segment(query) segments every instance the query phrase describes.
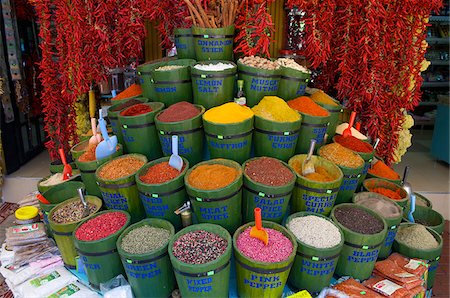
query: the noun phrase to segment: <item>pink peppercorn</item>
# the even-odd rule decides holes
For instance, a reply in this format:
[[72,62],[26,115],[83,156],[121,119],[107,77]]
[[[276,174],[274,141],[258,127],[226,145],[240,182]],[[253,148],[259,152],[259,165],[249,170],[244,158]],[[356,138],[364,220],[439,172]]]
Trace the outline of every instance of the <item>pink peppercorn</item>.
[[127,217],[124,213],[120,212],[109,212],[95,217],[89,220],[83,224],[76,230],[75,234],[76,238],[82,241],[94,241],[102,239],[107,237],[113,234],[119,230],[125,225],[127,221]]
[[237,241],[237,248],[242,254],[256,261],[270,263],[285,261],[293,251],[293,246],[291,240],[278,231],[270,228],[265,228],[269,236],[269,241],[267,247],[261,240],[250,237],[250,233],[251,227],[249,227],[239,235]]

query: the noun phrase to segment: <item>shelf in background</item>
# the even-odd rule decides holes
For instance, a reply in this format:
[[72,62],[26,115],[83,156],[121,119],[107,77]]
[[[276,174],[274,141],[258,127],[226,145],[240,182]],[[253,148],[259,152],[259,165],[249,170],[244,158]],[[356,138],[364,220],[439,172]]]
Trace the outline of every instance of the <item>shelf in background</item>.
[[430,45],[435,44],[449,44],[450,42],[449,37],[439,38],[441,37],[427,37],[426,40]]
[[429,102],[423,101],[425,102],[421,102],[420,101],[419,106],[435,106],[439,104],[439,102]]
[[429,60],[431,63],[431,65],[442,66],[450,65],[449,64],[450,61],[449,60]]
[[423,82],[422,86],[423,88],[432,87],[438,88],[439,87],[447,87],[449,86],[449,82],[448,81],[446,82]]
[[445,15],[441,16],[434,16],[434,15],[429,17],[429,22],[439,23],[440,22],[449,22],[450,20],[450,16]]

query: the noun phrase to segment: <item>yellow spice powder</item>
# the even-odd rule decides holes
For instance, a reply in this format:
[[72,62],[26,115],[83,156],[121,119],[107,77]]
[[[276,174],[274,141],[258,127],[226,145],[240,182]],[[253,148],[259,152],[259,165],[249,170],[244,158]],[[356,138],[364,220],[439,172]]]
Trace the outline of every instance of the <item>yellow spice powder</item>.
[[319,103],[336,106],[338,106],[338,104],[327,94],[321,90],[319,90],[316,92],[309,96],[314,102]]
[[204,120],[215,123],[222,124],[238,123],[253,117],[254,115],[253,111],[249,108],[245,106],[242,106],[236,103],[230,102],[217,107],[212,108],[204,113],[203,118]]
[[259,104],[253,107],[252,110],[256,115],[269,120],[280,122],[292,122],[300,120],[300,114],[296,111],[288,106],[288,104],[282,99],[276,96],[265,96],[259,103]]

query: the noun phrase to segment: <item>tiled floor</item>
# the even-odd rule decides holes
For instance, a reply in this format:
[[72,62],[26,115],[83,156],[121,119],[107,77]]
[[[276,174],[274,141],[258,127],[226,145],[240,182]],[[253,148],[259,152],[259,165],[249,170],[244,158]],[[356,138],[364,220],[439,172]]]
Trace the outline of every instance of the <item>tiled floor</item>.
[[450,297],[450,293],[449,274],[450,273],[449,258],[450,251],[449,244],[450,237],[449,228],[449,221],[447,220],[445,224],[445,230],[443,234],[443,238],[444,242],[440,262],[437,269],[435,282],[433,289],[433,297],[446,298]]

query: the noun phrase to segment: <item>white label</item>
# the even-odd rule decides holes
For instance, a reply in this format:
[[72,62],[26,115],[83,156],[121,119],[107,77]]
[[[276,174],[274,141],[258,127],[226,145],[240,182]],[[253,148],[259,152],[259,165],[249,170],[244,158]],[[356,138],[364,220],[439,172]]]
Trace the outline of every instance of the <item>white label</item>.
[[406,273],[400,273],[394,275],[401,278],[403,278],[416,277],[415,275],[405,272]]
[[403,267],[413,270],[417,269],[421,264],[422,262],[417,260],[411,259],[408,264]]
[[392,295],[394,292],[402,288],[402,287],[386,279],[383,280],[377,283],[373,286],[373,289],[382,294],[388,296]]

